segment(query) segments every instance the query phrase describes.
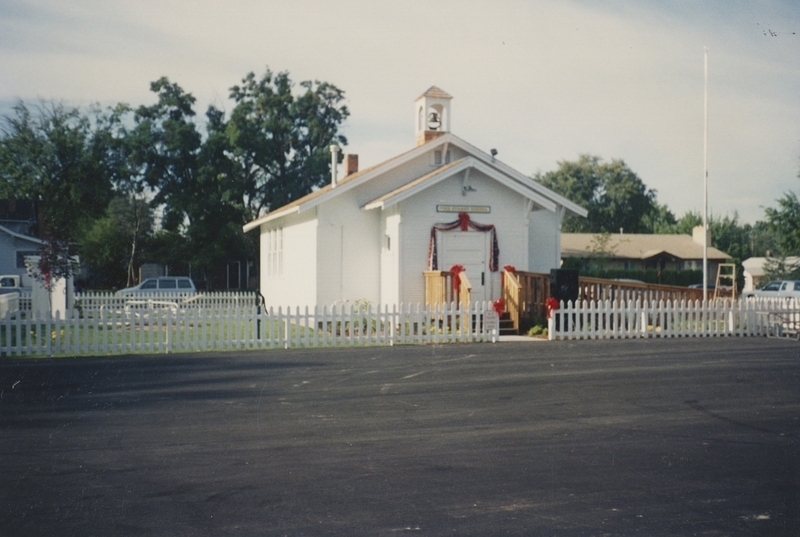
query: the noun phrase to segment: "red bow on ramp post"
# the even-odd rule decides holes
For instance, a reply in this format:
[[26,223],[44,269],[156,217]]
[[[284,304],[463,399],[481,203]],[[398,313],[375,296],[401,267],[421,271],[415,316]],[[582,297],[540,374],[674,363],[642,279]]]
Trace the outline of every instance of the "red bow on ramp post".
[[452,284],[454,293],[457,293],[459,289],[461,280],[460,273],[465,271],[465,268],[461,264],[456,264],[450,268],[449,272],[453,273],[453,280]]
[[546,301],[545,304],[547,314],[547,318],[550,319],[551,317],[552,311],[559,309],[560,305],[558,300],[553,297],[549,297]]
[[505,309],[505,300],[502,298],[499,299],[492,302],[492,309],[497,313],[498,317],[502,317],[504,313]]

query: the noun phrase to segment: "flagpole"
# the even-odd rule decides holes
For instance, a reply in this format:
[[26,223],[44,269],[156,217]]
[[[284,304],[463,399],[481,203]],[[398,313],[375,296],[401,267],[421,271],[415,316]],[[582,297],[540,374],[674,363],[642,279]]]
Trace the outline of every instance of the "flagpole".
[[704,233],[703,238],[703,303],[706,304],[708,296],[708,257],[707,253],[708,247],[708,220],[707,216],[708,206],[708,166],[707,157],[708,135],[708,46],[704,47],[704,125],[703,148],[703,165],[704,169],[703,180],[703,229]]

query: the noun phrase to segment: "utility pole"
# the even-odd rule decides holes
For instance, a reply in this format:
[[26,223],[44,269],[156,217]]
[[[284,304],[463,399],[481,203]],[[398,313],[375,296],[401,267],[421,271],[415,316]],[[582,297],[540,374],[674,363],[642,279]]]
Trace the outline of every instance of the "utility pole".
[[704,232],[703,241],[703,300],[704,306],[707,302],[708,294],[707,286],[708,282],[708,257],[707,253],[708,247],[708,220],[707,216],[708,208],[708,168],[707,157],[708,135],[708,46],[704,47],[704,125],[703,148],[703,165],[704,169],[703,180],[703,228]]

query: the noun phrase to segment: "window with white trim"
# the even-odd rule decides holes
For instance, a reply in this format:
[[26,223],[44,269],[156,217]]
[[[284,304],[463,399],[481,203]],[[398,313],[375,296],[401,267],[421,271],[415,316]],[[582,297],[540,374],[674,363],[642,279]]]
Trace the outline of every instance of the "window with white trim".
[[266,234],[266,274],[268,278],[281,278],[283,275],[283,228],[271,229]]

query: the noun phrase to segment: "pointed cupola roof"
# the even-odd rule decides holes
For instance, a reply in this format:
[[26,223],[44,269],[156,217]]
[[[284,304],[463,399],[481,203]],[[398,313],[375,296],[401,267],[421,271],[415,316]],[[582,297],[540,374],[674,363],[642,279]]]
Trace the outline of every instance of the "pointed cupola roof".
[[439,99],[452,99],[453,97],[446,92],[436,86],[432,86],[416,99],[417,100],[424,97]]

